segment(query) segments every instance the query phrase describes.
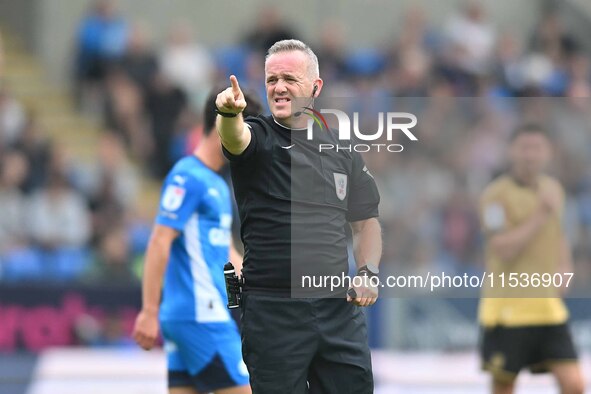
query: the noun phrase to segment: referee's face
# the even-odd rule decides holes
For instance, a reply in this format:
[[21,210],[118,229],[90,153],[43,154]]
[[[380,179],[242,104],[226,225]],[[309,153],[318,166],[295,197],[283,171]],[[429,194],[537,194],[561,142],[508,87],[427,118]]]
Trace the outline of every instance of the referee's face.
[[309,74],[308,64],[309,60],[304,52],[298,51],[290,51],[288,52],[282,52],[271,55],[267,60],[265,66],[265,71],[267,98],[271,112],[276,120],[286,126],[291,126],[291,116],[292,112],[291,103],[296,98],[311,97],[314,83],[314,79]]

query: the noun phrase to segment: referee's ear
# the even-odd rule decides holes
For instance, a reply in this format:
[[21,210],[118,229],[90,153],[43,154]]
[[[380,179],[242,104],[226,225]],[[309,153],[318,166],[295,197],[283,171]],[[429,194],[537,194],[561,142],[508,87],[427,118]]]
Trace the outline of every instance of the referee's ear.
[[313,86],[313,88],[311,96],[312,98],[316,98],[319,96],[323,86],[323,80],[319,78],[318,78],[314,81]]

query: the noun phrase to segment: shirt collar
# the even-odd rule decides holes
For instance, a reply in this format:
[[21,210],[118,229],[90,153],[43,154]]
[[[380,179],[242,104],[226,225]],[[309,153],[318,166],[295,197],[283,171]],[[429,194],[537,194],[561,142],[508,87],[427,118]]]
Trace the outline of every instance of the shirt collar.
[[294,131],[300,131],[307,130],[307,128],[289,128],[281,124],[275,119],[273,115],[271,115],[274,122],[281,127],[287,130]]

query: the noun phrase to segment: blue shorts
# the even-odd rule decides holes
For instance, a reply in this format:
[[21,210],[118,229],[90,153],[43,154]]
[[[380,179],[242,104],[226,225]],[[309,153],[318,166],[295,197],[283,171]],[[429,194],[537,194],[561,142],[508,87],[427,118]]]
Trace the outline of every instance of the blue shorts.
[[234,322],[226,323],[213,323],[205,324],[192,321],[161,321],[162,332],[165,344],[164,348],[167,355],[168,369],[168,387],[193,387],[199,392],[209,392],[220,389],[249,384],[249,377],[247,369],[242,359],[240,335]]

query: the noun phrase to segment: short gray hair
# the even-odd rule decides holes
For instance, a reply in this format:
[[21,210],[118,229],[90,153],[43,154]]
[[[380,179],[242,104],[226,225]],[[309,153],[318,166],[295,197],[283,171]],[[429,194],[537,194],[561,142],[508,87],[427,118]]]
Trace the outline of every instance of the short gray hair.
[[308,57],[309,61],[308,69],[310,75],[314,78],[319,78],[319,64],[317,56],[309,46],[303,42],[299,40],[293,39],[285,39],[277,42],[270,47],[265,58],[265,63],[271,55],[284,52],[297,51],[303,52]]

